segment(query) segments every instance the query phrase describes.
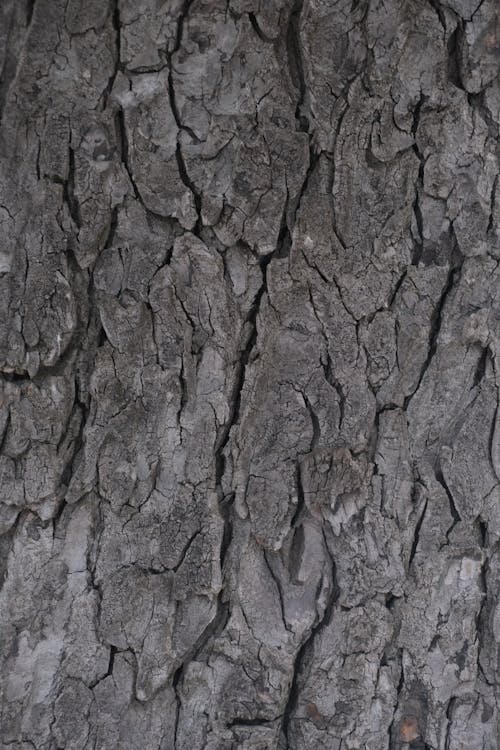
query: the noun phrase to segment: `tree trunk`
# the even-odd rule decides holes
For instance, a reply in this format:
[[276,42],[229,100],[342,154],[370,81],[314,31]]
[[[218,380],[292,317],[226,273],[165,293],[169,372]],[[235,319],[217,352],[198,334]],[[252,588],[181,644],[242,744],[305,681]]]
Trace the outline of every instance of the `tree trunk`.
[[500,7],[495,0],[17,0],[0,0],[0,227],[1,674],[1,747],[42,750],[335,750],[386,749],[497,750],[499,730],[500,558],[500,259],[499,122]]

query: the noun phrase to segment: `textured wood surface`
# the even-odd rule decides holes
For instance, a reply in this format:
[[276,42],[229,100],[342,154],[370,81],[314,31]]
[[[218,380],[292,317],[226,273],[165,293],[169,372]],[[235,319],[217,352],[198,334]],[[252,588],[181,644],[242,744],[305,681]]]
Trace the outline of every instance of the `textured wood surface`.
[[21,750],[495,750],[499,747],[500,615],[500,245],[499,136],[500,4],[491,0],[0,0],[0,721],[0,747]]

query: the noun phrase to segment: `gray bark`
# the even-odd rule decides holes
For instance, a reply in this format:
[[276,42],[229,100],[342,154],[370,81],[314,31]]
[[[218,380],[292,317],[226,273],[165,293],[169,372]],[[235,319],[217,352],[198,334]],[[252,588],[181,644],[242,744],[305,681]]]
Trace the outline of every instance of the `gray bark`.
[[499,208],[500,6],[495,0],[19,0],[0,0],[0,509],[1,747],[42,750],[224,750],[497,749],[499,733],[500,627],[500,212]]

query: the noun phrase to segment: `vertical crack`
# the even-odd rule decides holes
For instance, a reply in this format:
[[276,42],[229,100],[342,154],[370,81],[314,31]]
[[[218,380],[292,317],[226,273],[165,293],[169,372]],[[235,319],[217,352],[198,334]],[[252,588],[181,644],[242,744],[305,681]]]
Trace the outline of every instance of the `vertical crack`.
[[417,141],[417,133],[420,122],[421,110],[426,98],[422,93],[413,113],[413,121],[411,129],[411,133],[414,139],[413,150],[419,161],[419,167],[417,181],[415,188],[415,198],[413,204],[413,211],[417,225],[418,235],[416,242],[416,247],[412,259],[412,265],[418,266],[422,257],[424,242],[424,228],[423,218],[420,205],[420,198],[423,191],[424,181],[424,173],[425,159],[418,146]]
[[440,298],[434,312],[430,327],[428,341],[428,351],[424,362],[421,368],[417,384],[412,393],[405,397],[403,409],[407,409],[413,397],[419,389],[426,373],[433,359],[437,349],[438,340],[441,329],[444,311],[448,298],[457,280],[460,278],[462,265],[461,264],[457,267],[451,266]]
[[451,697],[448,703],[446,710],[447,725],[446,728],[445,742],[444,746],[445,750],[453,750],[450,741],[450,735],[452,724],[452,720],[453,712],[456,701],[456,697]]
[[113,87],[117,75],[120,68],[121,58],[121,26],[119,6],[119,0],[110,0],[110,8],[111,24],[114,32],[115,40],[115,65],[102,96],[103,100],[102,109],[106,109]]
[[143,205],[143,201],[136,184],[133,176],[129,161],[129,147],[126,129],[125,117],[123,109],[121,107],[116,114],[116,123],[120,144],[121,153],[120,157],[128,176],[136,199]]
[[423,509],[417,521],[415,528],[413,537],[412,544],[408,561],[408,571],[411,567],[418,548],[420,533],[421,528],[423,523],[427,508],[428,502],[426,498]]
[[300,461],[298,460],[295,466],[295,482],[297,493],[297,505],[294,513],[289,524],[293,530],[298,524],[300,517],[305,506],[305,498],[302,477],[302,473]]
[[461,75],[461,63],[460,59],[461,49],[461,42],[463,33],[462,26],[462,21],[458,19],[456,28],[450,36],[447,43],[447,53],[448,57],[447,68],[447,73],[448,79],[455,87],[465,91],[465,89]]
[[110,649],[109,658],[107,671],[104,675],[93,682],[88,686],[91,690],[97,686],[101,682],[113,674],[114,664],[116,654],[118,651],[117,647],[111,644]]
[[233,504],[234,494],[225,497],[222,485],[225,468],[225,460],[224,453],[229,440],[231,430],[233,426],[239,424],[242,392],[244,388],[246,369],[257,340],[257,320],[263,296],[267,290],[267,268],[273,257],[272,254],[262,257],[260,264],[262,275],[262,281],[243,326],[243,331],[249,330],[248,336],[245,347],[241,352],[234,376],[234,383],[229,400],[229,414],[227,420],[218,432],[214,452],[215,474],[215,486],[220,510],[224,524],[223,538],[221,548],[221,567],[223,567],[228,549],[232,540],[233,520]]
[[[175,152],[178,169],[181,180],[186,187],[190,190],[193,196],[197,217],[197,221],[192,233],[199,237],[201,229],[201,207],[202,203],[200,194],[194,183],[190,178],[187,171],[184,158],[182,152],[181,146],[179,141],[177,141],[176,152]],[[177,121],[178,127],[180,123]]]
[[451,525],[446,533],[446,538],[448,542],[449,536],[454,528],[462,519],[455,504],[453,496],[446,482],[443,474],[441,469],[438,469],[435,473],[436,480],[437,480],[444,490],[448,499],[450,511],[453,520]]
[[298,684],[299,676],[302,670],[305,655],[309,642],[312,637],[312,633],[310,638],[306,640],[297,653],[293,666],[292,680],[282,720],[282,733],[286,741],[286,749],[291,748],[290,739],[290,727],[292,720],[292,716],[298,704],[299,690]]
[[317,446],[321,436],[321,430],[319,420],[309,400],[305,394],[303,394],[304,401],[310,417],[312,426],[313,433],[311,443],[311,452],[315,450]]
[[189,128],[185,128],[182,123],[176,100],[174,83],[173,78],[173,57],[179,50],[182,42],[184,29],[184,24],[189,12],[193,0],[185,0],[178,19],[177,25],[175,42],[173,48],[167,52],[168,78],[168,92],[170,107],[178,129],[176,150],[175,154],[180,178],[184,185],[189,189],[193,196],[197,217],[197,221],[192,231],[196,236],[200,236],[201,226],[201,195],[192,179],[189,177],[179,138],[179,133],[184,130],[190,133],[192,137],[195,137],[193,132]]
[[[278,236],[276,256],[278,258],[288,257],[289,255],[292,243],[292,237],[290,229],[287,222],[287,212],[289,201],[288,189],[287,194],[283,210],[281,224]],[[296,216],[300,203],[300,195],[295,214]]]
[[477,519],[477,526],[479,534],[480,542],[480,546],[484,549],[488,547],[488,526],[486,522],[479,516]]
[[299,90],[299,96],[296,107],[295,115],[299,128],[302,132],[309,133],[309,120],[302,112],[305,102],[307,90],[305,80],[302,48],[300,40],[300,22],[304,4],[304,0],[298,0],[294,5],[290,14],[286,35],[286,43],[288,62],[290,72],[293,84]]
[[286,631],[293,633],[293,631],[287,621],[285,610],[285,605],[283,595],[283,591],[281,583],[273,568],[270,558],[270,554],[265,548],[263,551],[263,555],[266,566],[268,569],[271,577],[275,584],[280,604],[281,617]]
[[321,362],[322,367],[326,381],[333,387],[336,392],[338,397],[339,413],[339,421],[338,430],[341,431],[345,415],[346,399],[346,395],[342,384],[334,376],[332,363],[330,355],[327,350],[326,355],[326,362]]
[[36,0],[27,0],[26,7],[26,27],[29,27],[31,24],[33,16]]
[[283,242],[282,255],[287,255],[290,248],[293,229],[302,200],[306,192],[311,176],[315,170],[320,156],[314,149],[309,119],[304,112],[306,106],[307,90],[304,68],[304,59],[300,36],[300,24],[305,0],[297,0],[294,5],[290,14],[286,34],[286,51],[291,80],[298,92],[298,96],[295,111],[295,115],[298,131],[307,134],[309,141],[309,164],[302,184],[300,189],[291,221],[289,226],[286,217],[287,208],[285,204],[284,216],[280,236]]
[[249,330],[247,342],[240,356],[235,375],[235,381],[230,399],[231,407],[228,419],[222,428],[216,442],[216,485],[220,486],[224,470],[224,463],[223,452],[227,444],[232,426],[239,422],[241,400],[241,396],[244,386],[246,369],[257,340],[257,321],[262,299],[267,290],[267,269],[274,255],[270,254],[263,257],[260,261],[260,266],[262,274],[262,282],[243,326],[243,330]]
[[174,726],[174,734],[173,738],[174,742],[174,750],[177,746],[178,730],[180,716],[180,712],[182,707],[181,699],[179,693],[179,683],[183,675],[183,665],[181,665],[176,671],[173,676],[172,682],[172,686],[174,693],[176,704],[176,712]]
[[[335,562],[332,557],[325,534],[323,529],[323,538],[326,552],[331,563],[332,579],[332,592],[324,611],[297,652],[292,669],[292,678],[288,695],[283,714],[281,732],[286,742],[286,748],[291,748],[290,741],[290,727],[293,720],[292,716],[298,705],[300,690],[299,684],[301,675],[305,670],[310,651],[314,648],[314,641],[318,634],[331,622],[334,608],[340,594],[340,590],[337,583]],[[318,586],[318,595],[323,583],[321,579]]]
[[415,198],[413,204],[413,210],[418,232],[418,237],[416,241],[416,247],[412,256],[412,265],[418,266],[421,260],[423,252],[424,240],[423,218],[420,205],[420,195],[423,188],[424,168],[424,162],[420,160],[417,182],[415,189]]
[[494,475],[500,480],[499,460],[500,442],[500,436],[499,432],[500,428],[499,422],[500,412],[500,389],[499,380],[500,374],[498,370],[496,357],[490,349],[490,354],[493,367],[496,393],[496,404],[489,437],[489,452],[490,462]]
[[274,41],[264,33],[260,27],[254,12],[249,12],[248,14],[251,25],[256,34],[260,40],[267,43],[271,43]]
[[394,707],[394,710],[391,722],[388,728],[388,732],[389,746],[391,746],[391,742],[394,737],[394,727],[397,713],[399,706],[401,695],[404,685],[403,649],[399,649],[399,663],[400,673],[398,683],[396,687],[396,699]]
[[75,185],[75,161],[73,148],[69,145],[68,166],[68,175],[63,184],[63,199],[67,206],[72,220],[77,230],[81,229],[82,222],[79,210],[78,200],[76,199],[74,191]]
[[216,440],[214,452],[215,477],[214,482],[223,524],[223,531],[220,552],[220,562],[222,571],[223,583],[217,598],[217,608],[216,615],[200,637],[194,647],[184,659],[174,675],[173,684],[177,705],[175,737],[177,734],[177,728],[181,704],[179,692],[186,666],[203,650],[210,640],[222,632],[227,623],[230,612],[229,603],[226,598],[226,590],[224,582],[225,565],[233,534],[233,494],[224,495],[222,483],[225,470],[224,452],[229,440],[231,428],[239,423],[242,392],[244,388],[246,369],[257,340],[257,321],[262,299],[267,289],[267,268],[273,257],[272,253],[261,259],[262,282],[244,324],[243,330],[250,330],[245,346],[240,355],[234,378],[234,384],[229,401],[230,407],[228,419],[220,429]]
[[116,206],[111,210],[111,215],[109,227],[105,242],[103,247],[106,249],[112,247],[113,245],[118,223],[118,207]]
[[479,386],[483,380],[485,376],[487,364],[489,353],[489,348],[485,347],[481,351],[474,374],[473,383],[473,387]]
[[490,211],[488,224],[487,229],[487,235],[491,232],[493,228],[494,218],[494,211],[496,200],[496,196],[498,181],[498,173],[494,180],[491,192],[490,203]]
[[214,619],[210,622],[192,647],[184,657],[181,663],[174,673],[172,679],[172,685],[174,692],[176,704],[176,715],[174,725],[174,748],[175,750],[177,740],[179,719],[182,702],[179,692],[184,678],[185,671],[190,662],[196,659],[204,649],[210,639],[217,637],[224,629],[229,618],[229,605],[221,600],[220,595],[217,602],[217,609]]
[[480,521],[480,528],[483,537],[482,541],[483,555],[483,559],[480,572],[479,581],[482,596],[481,603],[475,617],[475,624],[477,647],[477,671],[480,679],[489,685],[491,684],[484,671],[481,661],[483,646],[485,642],[485,635],[484,630],[488,628],[488,581],[489,559],[484,551],[486,545],[487,529],[484,523]]
[[428,0],[431,6],[435,12],[442,27],[444,33],[446,33],[446,19],[440,4],[439,0]]

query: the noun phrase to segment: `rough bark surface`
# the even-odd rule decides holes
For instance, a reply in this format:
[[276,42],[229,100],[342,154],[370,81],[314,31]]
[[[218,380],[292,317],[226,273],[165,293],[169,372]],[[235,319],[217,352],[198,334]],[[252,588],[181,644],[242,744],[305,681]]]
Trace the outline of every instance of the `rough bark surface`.
[[1,747],[22,750],[224,750],[497,749],[500,723],[500,259],[499,122],[500,5],[493,0],[0,0],[0,493]]

